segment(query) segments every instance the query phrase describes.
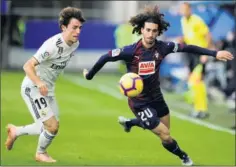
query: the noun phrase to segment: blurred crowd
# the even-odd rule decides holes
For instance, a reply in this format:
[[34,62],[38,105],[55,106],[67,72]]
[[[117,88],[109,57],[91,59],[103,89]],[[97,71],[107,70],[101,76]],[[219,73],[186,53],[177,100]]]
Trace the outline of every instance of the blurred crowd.
[[[168,91],[173,91],[183,94],[186,102],[190,103],[193,107],[192,111],[190,111],[190,116],[201,119],[209,117],[210,113],[208,107],[209,102],[214,103],[222,104],[226,104],[229,111],[235,113],[235,87],[236,83],[235,72],[236,74],[235,60],[226,62],[218,61],[215,58],[202,55],[200,56],[189,54],[182,54],[181,61],[185,62],[185,68],[177,68],[179,72],[172,72],[171,77],[166,80],[166,78],[163,78],[163,88]],[[213,40],[210,28],[204,21],[201,17],[191,11],[192,7],[189,3],[185,2],[179,7],[179,12],[182,16],[181,20],[183,36],[176,39],[177,42],[185,44],[191,44],[210,49],[219,50],[226,50],[231,52],[235,56],[236,51],[235,48],[236,44],[235,33],[236,33],[235,28],[226,32],[226,37],[218,40]],[[173,78],[178,79],[177,84],[173,82]],[[180,71],[182,71],[182,75],[179,76]],[[234,12],[230,14],[234,16]],[[170,81],[171,84],[166,84]],[[225,31],[222,28],[221,31]],[[187,73],[189,75],[183,75]],[[235,126],[232,127],[235,129]]]
[[[231,111],[235,112],[235,84],[236,86],[235,79],[235,61],[231,61],[225,62],[215,60],[217,59],[201,56],[203,57],[197,58],[199,59],[194,61],[194,67],[196,67],[198,63],[199,64],[203,64],[203,76],[202,76],[206,86],[208,100],[213,101],[219,103],[224,103],[226,102],[229,109]],[[235,47],[236,42],[235,35],[236,32],[235,29],[228,31],[226,37],[217,41],[215,41],[211,39],[209,40],[209,44],[206,48],[218,50],[226,50],[230,51],[234,56],[236,52]],[[193,70],[193,66],[192,68],[191,60],[189,64],[190,72],[194,71]],[[197,39],[199,40],[193,44],[197,45],[199,44],[201,39]],[[181,9],[182,12],[187,9],[181,8]],[[209,36],[211,36],[211,33],[209,29]],[[208,37],[206,37],[206,42],[208,39]],[[198,27],[201,29],[204,29],[204,27],[202,28]],[[191,5],[190,8],[189,10],[191,10]]]

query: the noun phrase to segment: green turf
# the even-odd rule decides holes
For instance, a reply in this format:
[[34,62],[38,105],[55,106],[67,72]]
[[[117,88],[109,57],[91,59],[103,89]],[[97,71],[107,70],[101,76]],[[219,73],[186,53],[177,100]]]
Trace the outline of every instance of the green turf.
[[[60,110],[60,130],[58,135],[48,151],[58,161],[55,165],[180,165],[179,159],[163,149],[158,138],[148,131],[137,128],[132,129],[132,133],[125,133],[117,122],[118,115],[132,116],[125,100],[120,100],[99,91],[83,88],[62,77],[57,81],[56,94]],[[23,73],[3,72],[1,78],[1,161],[2,165],[46,165],[34,161],[34,156],[37,143],[37,136],[23,136],[16,141],[13,151],[5,151],[4,142],[6,137],[5,126],[7,123],[11,122],[17,125],[22,125],[31,123],[32,119],[20,95],[20,85],[23,78]],[[196,165],[235,165],[235,136],[224,132],[215,131],[195,124],[172,117],[171,120],[171,134],[175,137],[182,148],[187,151],[194,161]],[[104,86],[113,86],[115,90],[114,85],[118,78],[117,76],[112,77],[110,76],[102,75],[87,83],[92,84],[96,87],[96,82],[104,82]],[[180,107],[175,109],[183,113]]]

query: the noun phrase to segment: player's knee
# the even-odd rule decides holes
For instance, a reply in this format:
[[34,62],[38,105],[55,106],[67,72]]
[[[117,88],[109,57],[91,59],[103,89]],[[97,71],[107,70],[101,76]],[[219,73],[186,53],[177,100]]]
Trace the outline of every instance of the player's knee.
[[162,141],[162,142],[167,143],[171,142],[172,140],[172,138],[171,138],[169,129],[162,123],[160,123],[156,128],[152,130],[152,132],[159,136]]
[[49,130],[49,132],[53,134],[57,134],[59,129],[59,123],[60,122],[56,121],[52,124],[51,125],[48,130]]
[[56,120],[50,120],[50,122],[47,122],[43,125],[45,125],[45,129],[46,129],[52,134],[56,135],[58,133],[59,127],[59,122]]
[[170,135],[170,131],[168,129],[164,129],[166,130],[163,130],[159,132],[159,136],[162,141],[163,142],[168,143],[172,142],[172,139]]

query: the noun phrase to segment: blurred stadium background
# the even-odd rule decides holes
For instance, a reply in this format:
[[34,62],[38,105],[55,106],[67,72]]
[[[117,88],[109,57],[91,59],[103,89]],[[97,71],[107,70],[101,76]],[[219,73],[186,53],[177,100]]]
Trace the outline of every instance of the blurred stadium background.
[[[170,29],[159,38],[176,41],[178,37],[182,35],[180,22],[179,7],[180,1],[88,1],[66,0],[57,1],[15,0],[10,1],[1,0],[1,126],[1,165],[36,165],[33,158],[37,140],[35,136],[23,137],[17,141],[15,150],[8,152],[4,149],[4,141],[6,137],[5,126],[8,122],[13,122],[19,125],[31,123],[32,119],[20,95],[20,85],[24,75],[22,67],[25,61],[30,58],[45,40],[60,31],[57,24],[57,17],[60,10],[67,6],[75,6],[81,8],[87,20],[80,36],[80,45],[75,56],[57,83],[56,94],[61,112],[61,126],[60,133],[49,151],[58,161],[57,165],[174,165],[180,165],[179,160],[164,150],[155,136],[141,129],[136,128],[129,134],[124,133],[117,123],[118,115],[133,116],[129,110],[124,97],[118,92],[117,83],[123,72],[119,63],[107,63],[105,67],[93,81],[87,81],[82,78],[82,69],[91,67],[102,54],[119,46],[118,28],[128,20],[130,16],[134,15],[146,4],[158,5],[171,25]],[[186,55],[178,53],[167,57],[163,63],[160,71],[162,88],[167,102],[172,112],[172,127],[171,132],[179,142],[182,147],[188,152],[197,165],[210,165],[214,166],[223,165],[235,166],[235,128],[235,106],[235,92],[227,97],[220,87],[219,81],[216,77],[208,87],[209,107],[210,118],[202,120],[188,117],[191,107],[184,99],[183,93],[186,84],[187,64]],[[235,18],[236,14],[235,1],[191,1],[193,12],[202,17],[209,27],[212,34],[214,43],[217,48],[229,50],[235,55]],[[223,76],[227,81],[228,86],[235,77],[235,60],[223,64]],[[218,64],[209,63],[209,70],[217,70]],[[133,36],[125,35],[125,42],[129,42]],[[124,34],[128,31],[124,29],[120,32]]]

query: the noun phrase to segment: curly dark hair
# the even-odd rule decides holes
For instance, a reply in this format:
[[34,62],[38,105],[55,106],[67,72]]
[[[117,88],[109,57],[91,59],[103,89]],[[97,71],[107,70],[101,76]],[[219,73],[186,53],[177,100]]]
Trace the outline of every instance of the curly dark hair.
[[68,7],[62,9],[59,15],[59,24],[60,30],[62,25],[67,26],[72,18],[78,19],[81,23],[84,23],[86,21],[82,14],[82,11],[78,8],[68,6]]
[[143,28],[146,21],[147,22],[152,22],[156,24],[158,24],[158,28],[159,34],[157,35],[161,35],[164,31],[166,31],[170,25],[169,23],[164,20],[164,14],[160,13],[159,8],[157,5],[155,6],[145,6],[144,11],[141,13],[133,17],[131,17],[130,21],[129,19],[129,23],[134,27],[132,32],[133,34],[136,33],[139,35],[141,35],[141,28]]

